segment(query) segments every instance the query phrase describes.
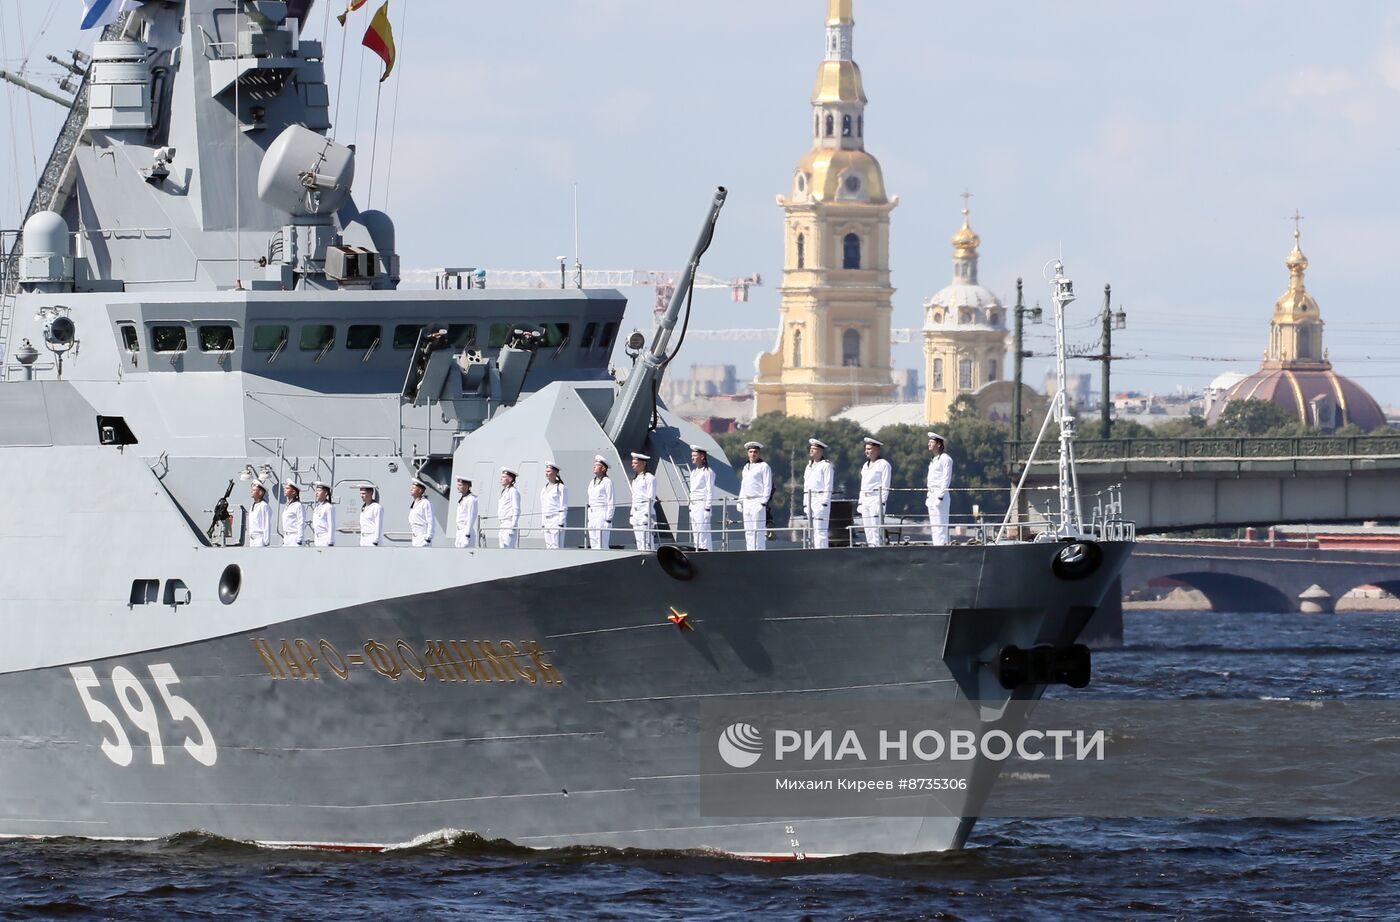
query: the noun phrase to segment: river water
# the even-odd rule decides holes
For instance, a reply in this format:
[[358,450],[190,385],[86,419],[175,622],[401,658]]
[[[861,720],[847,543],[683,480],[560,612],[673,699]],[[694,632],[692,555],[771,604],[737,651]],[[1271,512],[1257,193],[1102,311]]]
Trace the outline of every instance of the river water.
[[[1187,819],[1118,820],[1063,818],[982,821],[963,852],[904,857],[865,856],[790,864],[766,864],[687,854],[633,853],[578,849],[536,853],[467,837],[379,854],[343,854],[266,849],[192,833],[154,842],[18,841],[0,842],[0,916],[145,919],[271,916],[654,920],[671,919],[887,920],[1124,919],[1393,919],[1399,917],[1400,819],[1255,820]],[[1400,614],[1305,615],[1128,612],[1124,648],[1095,653],[1094,696],[1123,698],[1400,698]]]

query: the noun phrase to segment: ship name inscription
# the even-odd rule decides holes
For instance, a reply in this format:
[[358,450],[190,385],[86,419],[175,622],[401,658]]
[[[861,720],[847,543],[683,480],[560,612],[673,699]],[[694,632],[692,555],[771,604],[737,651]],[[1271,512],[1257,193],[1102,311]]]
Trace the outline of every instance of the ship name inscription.
[[393,681],[402,679],[462,683],[517,683],[542,686],[564,685],[562,673],[546,659],[547,654],[536,640],[509,641],[471,640],[427,640],[420,648],[401,638],[391,642],[371,638],[353,653],[344,653],[325,638],[313,642],[303,638],[273,640],[253,636],[249,642],[270,677],[275,680],[318,681],[331,676],[347,682],[354,671],[368,672]]

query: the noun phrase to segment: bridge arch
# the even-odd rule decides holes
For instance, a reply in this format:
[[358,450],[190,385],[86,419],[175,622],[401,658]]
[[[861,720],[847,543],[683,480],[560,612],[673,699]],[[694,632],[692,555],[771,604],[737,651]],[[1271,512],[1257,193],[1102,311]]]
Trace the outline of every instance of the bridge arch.
[[1205,595],[1214,612],[1289,612],[1297,610],[1297,603],[1275,586],[1252,578],[1233,574],[1204,571],[1188,571],[1167,574],[1168,578],[1181,582]]

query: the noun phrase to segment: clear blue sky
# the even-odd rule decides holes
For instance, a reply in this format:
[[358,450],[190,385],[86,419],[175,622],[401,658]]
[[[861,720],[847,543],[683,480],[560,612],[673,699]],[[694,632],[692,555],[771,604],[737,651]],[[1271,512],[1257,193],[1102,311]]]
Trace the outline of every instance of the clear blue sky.
[[[1159,391],[1258,366],[1273,300],[1284,290],[1294,208],[1301,209],[1309,287],[1321,304],[1332,362],[1389,404],[1400,404],[1400,321],[1390,303],[1400,289],[1400,222],[1394,177],[1400,154],[1400,7],[1384,2],[959,2],[856,0],[855,51],[870,99],[866,140],[901,202],[891,228],[896,326],[919,326],[922,301],[947,282],[963,187],[972,190],[973,225],[982,237],[982,282],[1007,297],[1018,274],[1042,298],[1041,266],[1061,251],[1081,294],[1073,322],[1089,322],[1106,281],[1130,318],[1114,349],[1139,357],[1116,366],[1120,386]],[[390,0],[401,50],[398,71],[384,86],[373,203],[396,217],[403,266],[547,267],[572,248],[572,188],[579,183],[584,263],[599,268],[670,268],[687,256],[713,185],[726,184],[732,193],[704,270],[725,277],[761,272],[770,285],[736,306],[721,291],[697,298],[696,327],[774,327],[781,262],[781,214],[774,202],[808,144],[809,94],[822,47],[825,0],[713,0],[687,4],[616,0],[506,4],[448,0]],[[58,124],[57,106],[4,89],[0,128],[16,138],[0,144],[0,213],[8,227]],[[74,45],[80,0],[0,0],[0,55],[12,70],[26,57],[40,82],[55,71],[42,54]],[[367,192],[378,64],[355,41],[380,0],[371,0],[347,46],[337,135],[362,150],[356,194]],[[688,343],[680,362],[732,361],[746,374],[761,343]],[[340,31],[332,18],[328,70],[333,84],[341,68]],[[634,291],[635,324],[646,325],[650,293]],[[896,354],[900,366],[922,364],[914,346]],[[306,31],[321,34],[324,9],[318,6]],[[1083,327],[1073,337],[1088,345],[1096,328]]]

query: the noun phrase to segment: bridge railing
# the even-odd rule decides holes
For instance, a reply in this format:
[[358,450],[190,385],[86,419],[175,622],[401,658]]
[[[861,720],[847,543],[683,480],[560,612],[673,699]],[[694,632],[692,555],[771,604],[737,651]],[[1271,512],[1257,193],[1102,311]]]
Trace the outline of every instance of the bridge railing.
[[[1096,440],[1081,439],[1074,441],[1076,460],[1081,462],[1142,460],[1179,461],[1232,461],[1285,460],[1303,458],[1400,457],[1400,432],[1354,436],[1251,437],[1139,438]],[[1004,462],[1008,468],[1018,468],[1025,464],[1033,443],[1025,440],[1004,442]],[[1054,463],[1054,459],[1037,460],[1037,465]]]

